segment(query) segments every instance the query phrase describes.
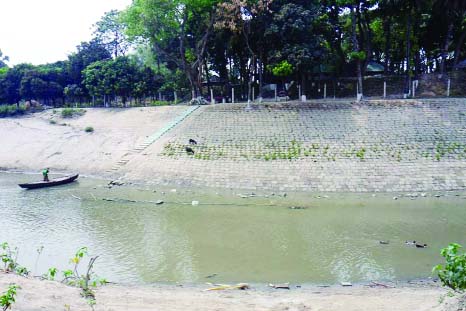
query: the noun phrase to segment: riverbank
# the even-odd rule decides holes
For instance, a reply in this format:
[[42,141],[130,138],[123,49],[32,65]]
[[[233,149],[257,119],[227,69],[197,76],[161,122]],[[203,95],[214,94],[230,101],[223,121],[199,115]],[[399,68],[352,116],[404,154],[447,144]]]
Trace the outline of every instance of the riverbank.
[[[297,289],[294,285],[290,290],[267,289],[266,285],[254,286],[248,290],[205,291],[210,285],[185,286],[177,285],[130,286],[114,285],[103,286],[95,290],[97,302],[93,309],[118,311],[129,310],[226,310],[230,311],[257,310],[283,311],[288,310],[304,311],[311,310],[343,310],[348,311],[397,310],[401,311],[424,310],[454,310],[456,299],[446,298],[446,290],[431,282],[400,283],[394,287],[389,283],[387,288],[383,285],[345,287],[337,286],[328,287],[306,286]],[[57,311],[68,310],[78,311],[91,309],[80,295],[79,289],[66,286],[60,283],[21,277],[9,274],[0,273],[0,290],[2,291],[11,283],[19,284],[21,288],[18,292],[17,301],[14,305],[12,310],[22,311],[39,310]]]
[[[8,170],[39,171],[44,167],[50,167],[53,172],[74,172],[112,180],[132,181],[158,185],[280,191],[361,192],[431,191],[466,190],[466,117],[466,99],[436,99],[417,101],[381,101],[356,104],[349,101],[333,101],[254,104],[252,111],[246,111],[244,104],[209,105],[200,107],[180,106],[121,109],[88,109],[84,115],[70,119],[62,118],[59,110],[51,110],[20,118],[0,119],[0,133],[2,149],[0,156],[0,167]],[[94,132],[86,132],[85,127],[92,127]],[[188,144],[192,138],[197,144]]]

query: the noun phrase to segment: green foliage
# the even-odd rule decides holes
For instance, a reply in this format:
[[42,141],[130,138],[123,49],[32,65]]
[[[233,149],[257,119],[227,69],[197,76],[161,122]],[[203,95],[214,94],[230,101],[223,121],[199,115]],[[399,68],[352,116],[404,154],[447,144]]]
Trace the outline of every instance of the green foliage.
[[43,277],[46,279],[51,280],[53,281],[55,278],[58,272],[58,269],[54,267],[50,268],[49,268],[47,272]]
[[125,34],[126,28],[124,24],[120,22],[120,12],[116,10],[112,10],[105,13],[101,20],[96,23],[94,33],[96,37],[103,45],[107,50],[111,54],[116,58],[116,57],[124,55],[127,51],[130,45],[127,39]]
[[354,51],[349,53],[348,53],[350,61],[351,60],[365,60],[366,58],[366,53],[363,51],[356,52]]
[[2,307],[4,311],[5,311],[12,308],[11,307],[16,301],[17,290],[21,287],[15,284],[11,284],[8,288],[7,291],[0,295],[0,307]]
[[61,114],[62,118],[72,118],[76,116],[80,116],[84,115],[86,111],[83,109],[65,108],[63,110],[62,108]]
[[0,105],[0,118],[13,116],[22,115],[26,113],[26,106],[22,104],[18,106],[19,105],[13,104],[15,105]]
[[456,291],[464,291],[466,288],[466,253],[459,254],[459,250],[463,247],[460,244],[452,243],[447,247],[441,250],[441,255],[445,258],[446,262],[444,266],[442,265],[438,265],[433,268],[433,273],[437,273],[443,285],[448,287]]
[[269,68],[273,75],[279,77],[286,77],[292,74],[294,69],[293,70],[293,66],[286,60],[284,60],[279,63],[273,66],[269,66]]
[[174,103],[170,101],[162,101],[156,100],[151,102],[150,101],[149,106],[164,106],[173,105]]
[[356,157],[357,157],[362,161],[364,160],[366,152],[366,149],[364,148],[360,148],[360,149],[356,151]]
[[89,126],[85,128],[84,131],[88,133],[90,133],[94,132],[94,128],[91,126]]
[[28,275],[29,271],[24,267],[20,265],[17,261],[18,253],[18,248],[14,248],[13,250],[7,242],[4,242],[0,244],[0,257],[1,261],[3,264],[3,270],[6,272],[10,272],[25,276]]
[[79,274],[79,266],[80,264],[88,254],[88,250],[87,247],[80,247],[76,252],[74,256],[70,259],[70,263],[74,266],[71,269],[62,271],[63,277],[63,282],[68,285],[78,287],[82,289],[82,294],[91,304],[95,304],[95,296],[91,288],[99,285],[103,285],[107,283],[106,279],[96,276],[93,270],[93,266],[98,257],[98,256],[90,258],[87,267],[85,274]]

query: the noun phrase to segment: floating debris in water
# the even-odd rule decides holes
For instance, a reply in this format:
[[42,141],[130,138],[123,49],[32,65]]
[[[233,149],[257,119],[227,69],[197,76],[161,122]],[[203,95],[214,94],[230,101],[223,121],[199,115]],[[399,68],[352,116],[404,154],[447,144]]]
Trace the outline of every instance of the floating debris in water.
[[250,193],[252,194],[238,194],[239,197],[244,198],[256,197],[257,195],[254,193]]
[[379,243],[379,244],[388,245],[389,243],[389,241],[380,240]]
[[308,208],[309,207],[299,206],[292,206],[288,207],[288,209],[297,210],[303,210]]
[[121,186],[125,184],[123,181],[118,180],[115,180],[111,181],[107,184],[110,186]]
[[191,204],[193,205],[191,206],[198,206],[199,205],[199,201],[197,201],[193,200]]
[[162,200],[158,200],[154,203],[157,205],[160,205],[164,203],[164,201]]
[[341,286],[348,287],[348,286],[352,286],[352,283],[350,282],[340,282]]
[[248,284],[246,283],[239,283],[235,285],[219,284],[215,284],[215,287],[210,288],[205,290],[205,291],[224,290],[236,289],[245,290],[250,288]]
[[290,286],[289,283],[285,283],[281,284],[269,284],[270,287],[277,289],[286,289],[290,290]]

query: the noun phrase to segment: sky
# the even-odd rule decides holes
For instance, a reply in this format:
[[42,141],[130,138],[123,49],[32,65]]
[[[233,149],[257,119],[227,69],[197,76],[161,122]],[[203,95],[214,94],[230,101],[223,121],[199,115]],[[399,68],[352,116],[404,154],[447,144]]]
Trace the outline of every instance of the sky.
[[93,25],[107,12],[113,9],[122,10],[131,4],[132,0],[0,0],[0,50],[11,59],[7,64],[11,66],[20,63],[44,64],[66,59],[69,54],[76,51],[76,46],[83,41],[89,41],[92,37]]

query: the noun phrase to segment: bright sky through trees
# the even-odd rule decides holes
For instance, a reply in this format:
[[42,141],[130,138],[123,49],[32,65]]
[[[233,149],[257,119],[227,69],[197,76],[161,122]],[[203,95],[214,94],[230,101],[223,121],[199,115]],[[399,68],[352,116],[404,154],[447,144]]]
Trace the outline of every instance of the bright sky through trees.
[[3,0],[0,5],[1,16],[0,21],[0,48],[4,54],[10,57],[9,66],[24,62],[35,64],[42,64],[66,59],[67,55],[76,50],[77,45],[92,38],[92,26],[102,17],[104,13],[113,9],[122,10],[131,4],[131,0]]

